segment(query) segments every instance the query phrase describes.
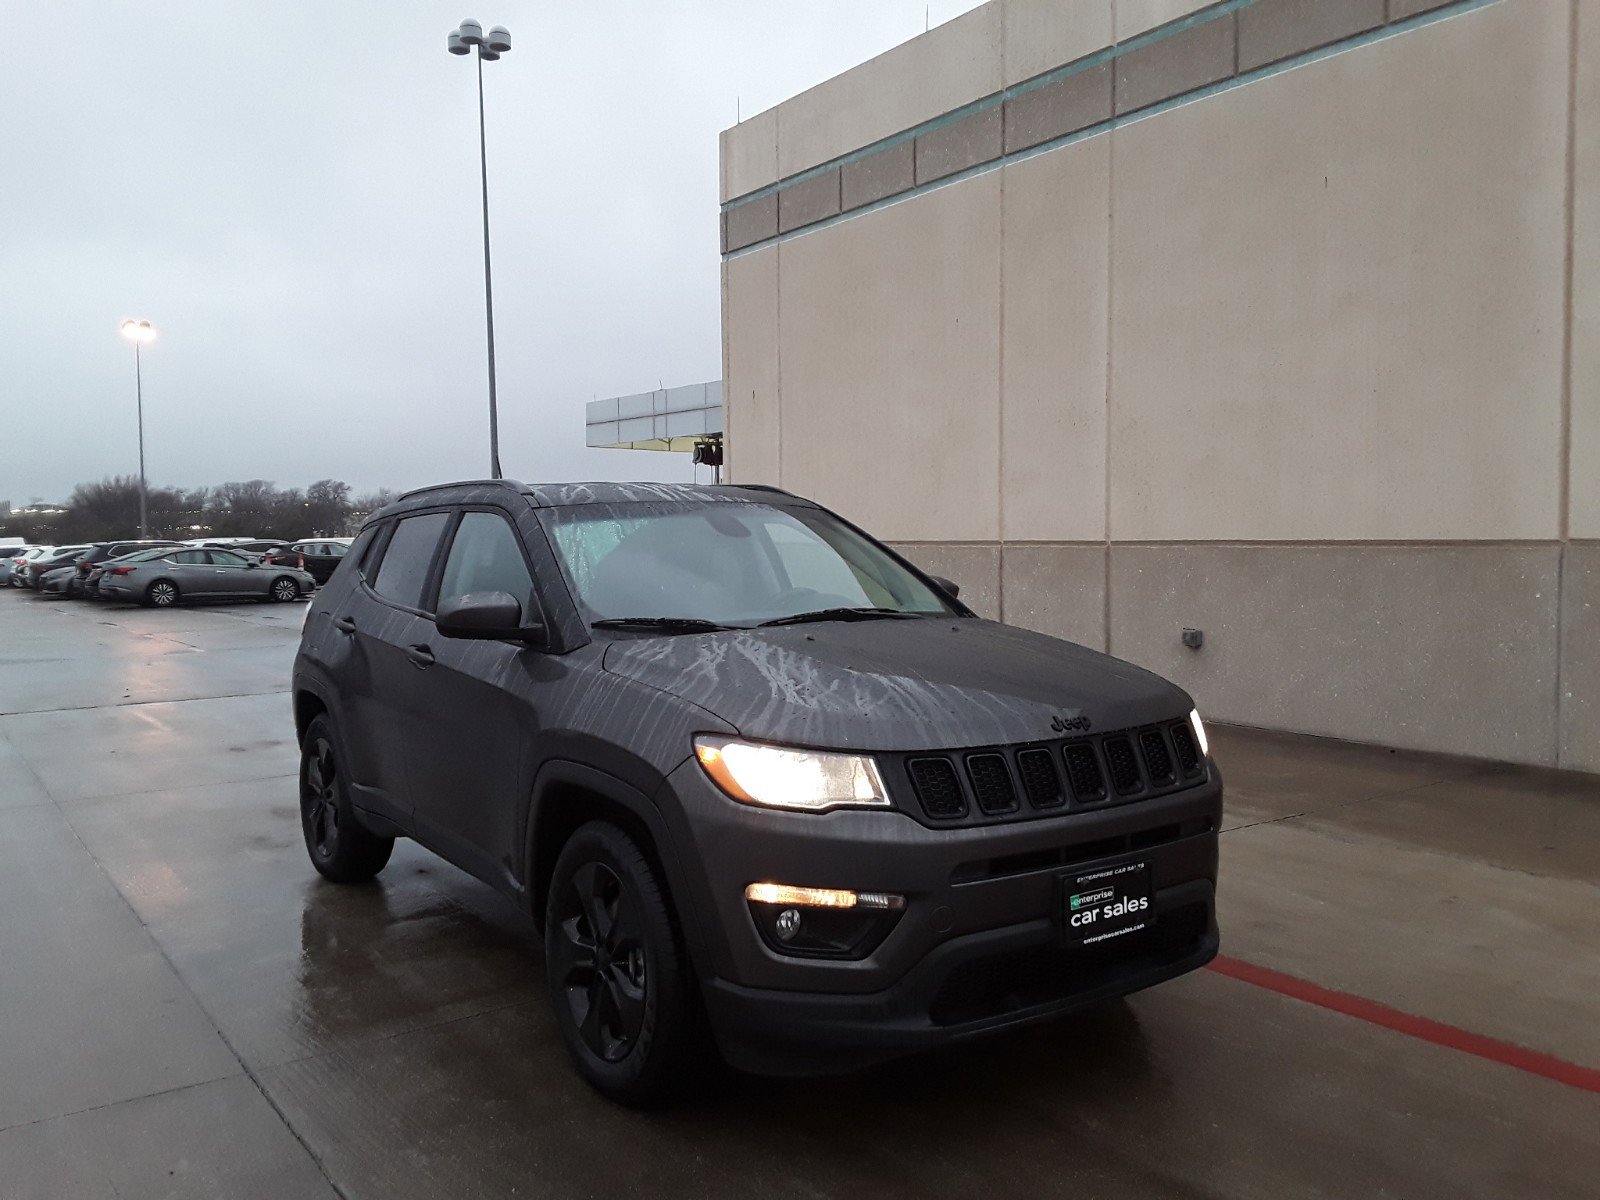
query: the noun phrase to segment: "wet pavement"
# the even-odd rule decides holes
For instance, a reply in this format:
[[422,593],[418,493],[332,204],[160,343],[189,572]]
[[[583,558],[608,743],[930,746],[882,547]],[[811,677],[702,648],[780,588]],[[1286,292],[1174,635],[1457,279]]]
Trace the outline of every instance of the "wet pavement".
[[1268,971],[1266,986],[1208,969],[1067,1022],[837,1080],[772,1082],[712,1072],[694,1100],[667,1113],[629,1113],[597,1099],[569,1071],[542,992],[537,931],[491,891],[407,842],[374,887],[335,888],[312,872],[299,839],[287,681],[304,605],[158,611],[46,600],[0,591],[0,1197],[907,1196],[1592,1198],[1600,1188],[1600,953],[1600,780],[1254,731],[1216,729],[1215,751],[1229,786],[1220,904],[1225,956]]

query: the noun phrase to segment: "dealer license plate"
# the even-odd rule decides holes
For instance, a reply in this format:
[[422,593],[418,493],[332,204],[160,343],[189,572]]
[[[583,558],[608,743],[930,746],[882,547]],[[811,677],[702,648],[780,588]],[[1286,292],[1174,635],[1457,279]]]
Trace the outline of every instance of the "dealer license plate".
[[1083,946],[1103,944],[1146,928],[1154,922],[1147,864],[1141,862],[1112,865],[1062,877],[1062,926],[1070,943]]

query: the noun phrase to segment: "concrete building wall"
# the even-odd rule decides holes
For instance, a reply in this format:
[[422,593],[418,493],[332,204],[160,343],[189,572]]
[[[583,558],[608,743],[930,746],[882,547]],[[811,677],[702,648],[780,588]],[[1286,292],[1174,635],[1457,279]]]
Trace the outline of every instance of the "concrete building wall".
[[[1600,770],[1600,0],[1067,0],[997,0],[724,133],[725,370],[731,478],[780,484],[834,506],[958,582],[986,614],[1108,649],[1179,680],[1216,719],[1495,758]],[[1203,650],[1180,645],[1184,626],[1206,630]]]

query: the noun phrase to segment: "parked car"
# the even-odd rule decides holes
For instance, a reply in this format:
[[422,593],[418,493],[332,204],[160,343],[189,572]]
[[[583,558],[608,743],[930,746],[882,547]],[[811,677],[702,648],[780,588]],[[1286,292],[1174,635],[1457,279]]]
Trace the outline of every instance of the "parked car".
[[180,547],[134,554],[102,564],[99,591],[104,598],[136,601],[153,607],[169,607],[186,600],[268,600],[288,603],[312,592],[316,583],[308,573],[285,567],[269,567],[255,559],[227,550]]
[[285,544],[284,540],[240,538],[215,541],[203,541],[197,544],[206,548],[226,549],[256,557],[261,557],[284,548]]
[[773,1074],[841,1070],[1058,1016],[1195,970],[1218,952],[1214,899],[1222,787],[1190,696],[1156,675],[1087,648],[976,617],[950,583],[925,574],[835,514],[770,488],[599,484],[528,487],[497,481],[420,489],[375,514],[309,610],[293,675],[303,837],[314,868],[336,883],[370,879],[386,866],[396,837],[409,836],[508,895],[542,924],[555,1021],[578,1072],[605,1095],[633,1104],[660,1099],[693,1070],[704,1027],[734,1066]]
[[81,593],[77,564],[70,564],[55,568],[40,577],[36,589],[40,594],[68,596]]
[[275,565],[292,565],[308,571],[321,584],[326,583],[340,562],[347,553],[353,540],[349,538],[323,538],[297,542],[284,547],[266,556],[266,561]]
[[47,572],[76,563],[91,547],[88,543],[54,548],[24,563],[17,572],[20,586],[31,589],[37,589],[40,578]]
[[22,587],[20,572],[27,562],[51,549],[45,546],[25,545],[7,547],[3,552],[4,557],[0,557],[0,581],[8,587]]
[[98,568],[101,563],[144,549],[178,546],[182,543],[161,539],[135,539],[131,540],[96,543],[77,563],[78,572],[75,579],[64,593],[70,597],[97,597],[99,582]]

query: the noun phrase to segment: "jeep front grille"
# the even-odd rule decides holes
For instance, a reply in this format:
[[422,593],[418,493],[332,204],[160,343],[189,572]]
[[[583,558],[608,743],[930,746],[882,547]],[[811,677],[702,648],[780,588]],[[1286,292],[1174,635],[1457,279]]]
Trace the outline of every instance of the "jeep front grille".
[[1136,800],[1199,785],[1207,776],[1206,765],[1186,720],[1080,736],[1064,742],[983,748],[969,751],[898,756],[921,814],[936,824],[981,823],[1041,816],[1052,810],[1074,810]]

